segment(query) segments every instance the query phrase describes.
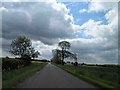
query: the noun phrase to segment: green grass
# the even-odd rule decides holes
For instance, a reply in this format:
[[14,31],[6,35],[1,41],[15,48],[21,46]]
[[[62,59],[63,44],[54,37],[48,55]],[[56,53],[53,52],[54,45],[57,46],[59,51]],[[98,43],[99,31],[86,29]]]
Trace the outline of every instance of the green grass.
[[4,72],[2,76],[2,88],[14,88],[17,84],[21,82],[32,75],[36,72],[42,69],[46,64],[47,63],[44,63],[32,62],[32,64],[28,66],[15,70],[7,71],[9,72]]
[[77,77],[82,79],[93,84],[103,88],[120,88],[120,82],[118,85],[118,76],[119,78],[118,71],[118,67],[108,67],[92,66],[81,66],[77,67],[70,65],[56,65],[63,69]]

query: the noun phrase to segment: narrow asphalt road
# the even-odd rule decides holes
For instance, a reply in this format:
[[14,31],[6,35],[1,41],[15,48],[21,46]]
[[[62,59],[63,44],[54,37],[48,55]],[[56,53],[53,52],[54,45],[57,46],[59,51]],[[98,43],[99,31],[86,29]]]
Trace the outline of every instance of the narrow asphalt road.
[[31,77],[27,79],[22,83],[21,83],[16,87],[19,88],[97,88],[97,87],[90,84],[81,80],[76,77],[75,77],[63,70],[49,63],[50,64],[48,64],[40,71],[35,74]]

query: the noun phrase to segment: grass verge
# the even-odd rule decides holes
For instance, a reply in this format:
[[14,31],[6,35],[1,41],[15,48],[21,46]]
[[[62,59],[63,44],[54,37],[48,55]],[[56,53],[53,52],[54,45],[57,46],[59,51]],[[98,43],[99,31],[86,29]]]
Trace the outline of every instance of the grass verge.
[[[89,67],[86,68],[86,67],[79,68],[81,67],[77,67],[70,65],[56,65],[66,71],[79,78],[87,82],[92,83],[92,84],[102,88],[106,90],[107,89],[113,89],[118,90],[119,87],[120,89],[120,85],[119,85],[115,83],[114,84],[114,80],[113,82],[112,79],[113,79],[115,78],[111,78],[111,80],[111,82],[107,80],[99,78],[98,75],[100,74],[102,74],[97,72],[96,74],[95,71],[96,71],[99,71],[97,70],[95,70],[96,68],[99,69],[99,68],[100,67],[95,67],[93,68],[94,72],[93,73],[90,73],[90,70],[87,68],[91,68]],[[100,69],[99,72],[100,72],[104,73],[106,73],[101,70],[101,72]],[[106,76],[106,78],[109,77],[111,76]],[[103,75],[105,76],[107,74]],[[114,77],[116,77],[115,75]],[[91,70],[92,72],[92,69]]]
[[32,75],[36,72],[42,69],[46,64],[47,63],[44,63],[32,62],[32,64],[23,68],[17,69],[18,70],[13,70],[6,72],[3,73],[2,78],[2,86],[3,90],[5,88],[14,88],[17,84],[21,82]]

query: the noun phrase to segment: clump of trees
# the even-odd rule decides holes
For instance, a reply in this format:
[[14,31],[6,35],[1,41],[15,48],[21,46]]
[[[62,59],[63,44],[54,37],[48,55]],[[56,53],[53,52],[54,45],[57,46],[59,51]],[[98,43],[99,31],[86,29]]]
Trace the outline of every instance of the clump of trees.
[[19,36],[13,40],[12,41],[11,45],[9,46],[11,46],[10,53],[11,53],[16,56],[19,56],[19,59],[23,60],[29,64],[31,63],[31,59],[32,59],[39,57],[37,56],[41,54],[32,47],[32,43],[30,39],[28,37],[24,36]]
[[53,57],[51,60],[53,62],[57,64],[59,64],[63,63],[61,59],[62,56],[61,51],[62,50],[54,49],[53,51],[52,49]]
[[25,59],[30,60],[33,58],[33,59],[39,57],[37,56],[41,54],[33,48],[32,45],[31,41],[28,37],[24,36],[18,36],[16,39],[12,40],[10,53],[14,54],[15,55],[21,57],[19,58],[23,59],[27,60]]
[[77,66],[78,65],[77,60],[77,55],[69,51],[71,44],[69,42],[65,41],[62,41],[58,43],[58,47],[60,47],[60,49],[56,49],[52,50],[53,55],[52,62],[59,64],[65,65],[64,64],[64,59],[69,57],[74,59],[75,61],[75,65]]
[[40,56],[40,53],[33,48],[32,45],[31,41],[28,37],[24,36],[18,36],[16,39],[12,40],[12,42],[10,46],[11,46],[11,48],[10,53],[11,53],[16,56],[19,56],[19,58],[18,58],[13,59],[12,57],[12,59],[8,57],[4,58],[3,57],[2,64],[2,70],[5,71],[16,69],[18,69],[25,66],[29,65],[31,62],[31,60],[38,57],[39,54]]

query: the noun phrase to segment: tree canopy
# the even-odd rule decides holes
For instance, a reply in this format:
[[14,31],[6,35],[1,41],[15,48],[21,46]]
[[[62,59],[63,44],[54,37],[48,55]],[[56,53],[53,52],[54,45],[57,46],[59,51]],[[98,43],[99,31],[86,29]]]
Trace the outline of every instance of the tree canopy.
[[70,47],[70,43],[66,41],[62,41],[58,43],[58,45],[62,50],[61,54],[62,52],[62,58],[61,59],[63,65],[65,63],[63,63],[65,56],[65,51],[69,49]]
[[32,46],[31,40],[27,37],[25,36],[18,36],[16,39],[12,40],[12,42],[10,46],[11,46],[11,48],[10,52],[15,55],[19,56],[21,58],[29,58],[29,59],[33,58],[37,58],[39,54],[40,55],[41,54],[37,51],[35,51],[35,50]]
[[62,50],[66,50],[70,48],[71,44],[69,42],[65,41],[62,41],[58,43],[58,45]]
[[53,56],[52,60],[56,63],[60,63],[64,64],[64,58],[68,58],[69,57],[75,59],[73,60],[77,60],[77,55],[69,51],[69,49],[71,45],[70,43],[66,41],[61,41],[63,42],[59,42],[58,45],[61,49],[62,50],[56,49],[52,50]]

